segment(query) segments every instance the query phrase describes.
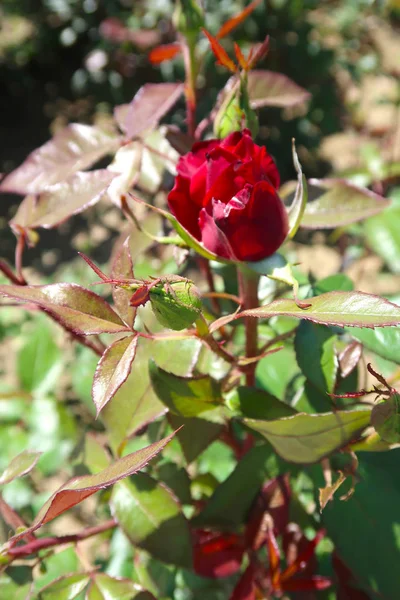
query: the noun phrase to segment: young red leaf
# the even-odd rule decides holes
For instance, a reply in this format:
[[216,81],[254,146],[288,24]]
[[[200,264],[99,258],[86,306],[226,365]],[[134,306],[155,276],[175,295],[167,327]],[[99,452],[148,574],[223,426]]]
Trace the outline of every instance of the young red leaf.
[[248,63],[241,50],[239,46],[235,41],[234,43],[234,47],[236,58],[238,62],[238,63],[243,70],[247,70],[248,68]]
[[279,588],[280,584],[281,575],[280,568],[280,559],[281,559],[279,546],[276,538],[272,528],[268,528],[266,534],[269,565],[269,570],[272,584],[274,589]]
[[158,454],[169,442],[175,434],[175,432],[167,437],[144,448],[128,455],[118,460],[103,470],[93,475],[88,475],[74,478],[59,488],[42,507],[30,527],[14,536],[9,541],[10,546],[14,546],[17,541],[36,530],[98,491],[114,484],[124,478],[132,475],[146,466],[148,462]]
[[76,333],[83,335],[89,335],[105,333],[114,333],[130,331],[129,327],[127,327],[104,299],[92,292],[76,284],[61,283],[42,286],[24,286],[0,285],[0,295],[15,299],[28,304],[36,304],[51,314],[61,323]]
[[247,18],[262,1],[263,0],[253,0],[249,5],[236,15],[227,21],[223,25],[218,32],[216,38],[220,39],[226,36]]
[[26,229],[34,229],[38,227],[49,229],[58,225],[72,216],[82,212],[99,201],[115,177],[114,173],[106,169],[87,172],[78,172],[71,176],[68,180],[48,186],[45,191],[33,199],[29,195],[22,201],[16,214],[10,222],[10,226],[15,230]]
[[309,578],[294,578],[289,580],[282,583],[281,589],[285,591],[314,591],[323,590],[327,589],[333,585],[333,582],[330,578],[322,576],[316,575]]
[[126,337],[116,341],[105,350],[97,366],[93,381],[92,390],[92,398],[97,410],[97,416],[104,407],[114,396],[118,390],[124,383],[128,377],[136,354],[137,342],[137,335]]
[[321,529],[316,535],[308,544],[307,546],[288,567],[284,571],[281,576],[281,582],[286,581],[291,578],[297,573],[301,571],[315,554],[315,550],[317,546],[321,540],[325,535],[325,530]]
[[236,585],[230,598],[230,600],[256,600],[256,597],[254,581],[254,567],[251,565],[249,565],[240,579]]
[[0,192],[13,192],[23,194],[37,194],[45,190],[48,186],[64,181],[78,171],[84,170],[99,160],[104,156],[115,151],[121,143],[120,138],[105,133],[100,129],[93,126],[78,124],[71,124],[59,132],[49,141],[31,153],[22,165],[9,174],[0,184]]
[[211,35],[207,30],[203,29],[203,32],[207,37],[210,43],[213,52],[217,59],[217,64],[225,67],[233,73],[237,73],[237,68],[235,64],[229,57],[227,53],[218,41],[218,40]]
[[169,44],[159,45],[151,50],[148,56],[150,61],[154,66],[168,60],[172,60],[176,56],[181,53],[181,47],[179,43],[171,43]]
[[198,534],[198,539],[194,547],[194,566],[196,573],[205,577],[211,577],[216,578],[223,577],[227,577],[237,572],[240,568],[245,549],[243,539],[239,536],[235,534],[223,534],[200,531]]

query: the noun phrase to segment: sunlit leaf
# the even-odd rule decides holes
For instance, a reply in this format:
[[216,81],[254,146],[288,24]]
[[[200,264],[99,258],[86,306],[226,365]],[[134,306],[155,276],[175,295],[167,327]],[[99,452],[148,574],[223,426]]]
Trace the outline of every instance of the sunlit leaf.
[[282,74],[266,70],[253,70],[248,73],[248,88],[250,103],[252,108],[259,108],[267,106],[287,108],[306,102],[311,96],[309,92],[299,86],[286,76]]
[[0,192],[13,192],[23,194],[38,194],[49,186],[65,180],[78,171],[86,169],[106,155],[116,150],[120,144],[120,138],[107,134],[97,127],[80,124],[71,124],[56,134],[53,139],[31,153],[22,165],[9,174],[0,184]]
[[378,355],[390,361],[400,364],[400,355],[399,351],[400,345],[400,327],[390,327],[392,328],[376,329],[374,330],[355,328],[348,329],[348,333],[361,343],[364,347]]
[[302,172],[301,166],[296,151],[294,138],[292,141],[292,151],[293,161],[297,174],[298,179],[295,194],[291,204],[288,208],[288,216],[289,226],[288,237],[293,238],[302,222],[305,210],[307,205],[308,195],[307,182]]
[[0,477],[0,485],[3,485],[27,474],[34,468],[42,453],[31,450],[25,450],[13,458]]
[[117,150],[113,160],[108,167],[108,170],[115,175],[107,191],[107,195],[118,208],[121,208],[121,199],[136,184],[139,179],[142,160],[142,156],[143,148],[139,141],[134,141],[126,144]]
[[135,473],[146,466],[149,461],[153,458],[165,447],[175,434],[174,432],[165,438],[131,454],[126,455],[96,474],[77,477],[71,480],[59,488],[42,507],[30,527],[12,538],[10,540],[13,544],[24,536],[29,532],[35,531],[64,512],[100,490],[106,488]]
[[92,394],[93,400],[97,410],[97,416],[107,403],[112,400],[118,390],[128,378],[136,354],[137,342],[137,335],[123,338],[116,341],[106,349],[97,366],[93,381]]
[[326,327],[309,322],[303,321],[297,329],[295,339],[295,346],[297,362],[303,374],[323,393],[333,393],[337,377],[338,369],[338,360],[335,349],[335,345],[336,337],[331,330]]
[[339,291],[325,293],[313,298],[307,298],[307,302],[311,305],[307,308],[301,308],[292,300],[284,298],[278,299],[268,305],[244,311],[221,318],[210,325],[210,332],[216,331],[222,326],[242,317],[269,318],[275,316],[288,316],[308,320],[320,324],[353,327],[365,327],[369,328],[391,326],[400,324],[400,307],[378,296],[361,292],[343,292]]
[[174,106],[183,92],[183,85],[179,83],[147,83],[140,88],[129,105],[129,109],[118,107],[115,108],[114,115],[122,131],[130,138],[136,137],[144,131],[155,127],[163,116]]
[[191,538],[188,524],[177,501],[166,487],[161,485],[148,475],[141,473],[131,480],[122,482],[114,488],[111,501],[112,511],[122,529],[134,545],[146,550],[153,556],[165,562],[188,568],[192,566]]
[[23,200],[16,214],[10,222],[10,226],[14,229],[22,228],[34,229],[40,227],[49,229],[58,225],[73,215],[80,213],[96,203],[106,191],[115,176],[111,171],[105,169],[89,172],[78,172],[71,176],[68,180],[48,186],[45,190],[36,197],[28,196]]
[[100,417],[106,428],[108,439],[112,448],[118,452],[126,439],[133,435],[137,430],[151,422],[166,411],[166,407],[160,402],[152,388],[148,371],[148,362],[151,357],[155,359],[159,365],[179,375],[189,375],[198,354],[200,343],[196,340],[173,341],[169,340],[161,341],[153,341],[142,338],[138,346],[131,373],[125,383],[118,391],[111,402],[102,411]]
[[308,183],[313,187],[309,188],[310,195],[316,199],[307,203],[301,223],[301,227],[309,229],[332,228],[344,226],[365,219],[382,211],[390,205],[389,201],[369,190],[349,183],[343,180],[336,180],[332,179],[320,180],[313,179]]
[[251,387],[240,386],[230,392],[227,399],[227,404],[230,409],[236,412],[241,416],[250,418],[272,420],[296,414],[296,409],[285,403],[266,391]]
[[183,417],[194,417],[221,404],[222,400],[220,388],[217,382],[207,375],[203,375],[189,378],[185,377],[180,377],[158,367],[152,359],[149,363],[149,370],[151,382],[154,390],[159,398],[169,409],[173,413]]
[[78,574],[67,575],[59,578],[40,590],[39,595],[40,600],[73,600],[84,591],[88,584],[90,579],[89,575],[82,573],[83,574],[76,573]]
[[75,332],[84,335],[89,335],[103,333],[112,333],[130,331],[104,299],[89,290],[75,284],[62,283],[43,286],[22,286],[0,285],[0,295],[28,303],[36,304],[54,316],[59,321]]
[[144,592],[138,585],[127,579],[114,578],[105,573],[97,572],[93,577],[85,600],[151,600],[155,598],[148,592]]
[[[134,277],[133,264],[129,241],[129,236],[117,251],[112,261],[111,278],[116,280],[133,279]],[[132,328],[136,312],[134,308],[129,303],[133,293],[119,286],[112,286],[112,292],[113,300],[119,314],[128,325]]]
[[265,421],[250,419],[244,419],[246,425],[260,433],[270,442],[281,457],[290,462],[305,464],[313,463],[341,448],[355,438],[369,425],[371,412],[367,410],[360,410],[356,411],[340,411],[316,415],[300,414],[274,421]]
[[390,444],[400,443],[400,394],[394,392],[389,398],[374,405],[371,414],[371,423],[381,438],[381,439]]

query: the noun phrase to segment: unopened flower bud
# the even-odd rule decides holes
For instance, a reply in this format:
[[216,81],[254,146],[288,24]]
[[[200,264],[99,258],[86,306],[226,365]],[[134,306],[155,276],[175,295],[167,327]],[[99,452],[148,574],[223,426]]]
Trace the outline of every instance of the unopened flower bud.
[[168,328],[175,330],[181,330],[190,327],[200,316],[202,307],[199,290],[191,281],[179,277],[177,280],[170,279],[165,282],[161,282],[150,290],[150,300],[153,311],[160,324]]

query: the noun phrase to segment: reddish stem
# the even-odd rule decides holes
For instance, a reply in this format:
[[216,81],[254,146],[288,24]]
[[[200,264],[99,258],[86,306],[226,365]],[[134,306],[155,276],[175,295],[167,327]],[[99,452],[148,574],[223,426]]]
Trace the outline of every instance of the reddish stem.
[[[258,307],[258,289],[259,275],[248,270],[238,268],[238,274],[239,294],[244,310]],[[253,357],[258,355],[258,342],[257,319],[250,317],[245,317],[246,344],[246,357]],[[246,384],[249,386],[255,386],[255,373],[257,362],[249,365],[246,371]]]
[[196,87],[195,83],[196,78],[195,55],[195,43],[191,40],[183,36],[180,36],[180,41],[183,54],[186,78],[185,85],[186,109],[186,118],[188,133],[191,138],[194,138],[196,127],[196,105],[197,101],[196,96]]
[[24,277],[22,272],[23,264],[23,254],[25,247],[25,233],[21,233],[18,238],[15,255],[15,262],[16,270],[20,285],[26,285],[26,281]]
[[107,521],[99,525],[85,529],[79,533],[70,535],[45,538],[40,538],[21,546],[16,546],[8,550],[6,554],[14,559],[35,554],[41,550],[69,543],[76,543],[114,528],[118,525],[114,518]]

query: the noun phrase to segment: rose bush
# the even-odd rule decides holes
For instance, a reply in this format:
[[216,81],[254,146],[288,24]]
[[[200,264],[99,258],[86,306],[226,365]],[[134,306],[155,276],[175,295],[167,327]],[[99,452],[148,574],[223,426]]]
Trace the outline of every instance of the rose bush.
[[249,129],[231,134],[223,140],[214,139],[197,143],[193,147],[191,152],[181,157],[177,167],[178,172],[174,187],[167,198],[170,209],[179,222],[209,250],[223,258],[244,261],[257,261],[272,255],[281,245],[287,236],[288,222],[285,208],[277,193],[280,182],[279,172],[272,158],[265,148],[254,143]]

